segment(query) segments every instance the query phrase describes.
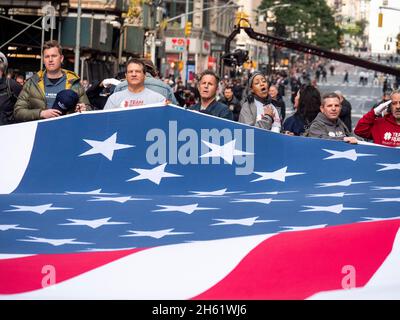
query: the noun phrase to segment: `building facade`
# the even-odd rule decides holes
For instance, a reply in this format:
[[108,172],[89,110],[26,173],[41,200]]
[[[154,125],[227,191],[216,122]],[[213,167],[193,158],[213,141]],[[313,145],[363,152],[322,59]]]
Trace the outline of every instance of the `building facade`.
[[[185,61],[188,79],[193,79],[194,75],[206,69],[218,70],[226,39],[232,31],[237,9],[236,0],[154,0],[150,1],[132,0],[81,0],[82,13],[80,17],[81,30],[80,37],[79,74],[90,81],[99,80],[116,75],[118,71],[123,71],[123,66],[129,57],[142,57],[151,58],[160,70],[162,76],[182,76]],[[64,67],[74,70],[76,56],[75,51],[78,14],[78,0],[31,1],[19,0],[1,0],[0,5],[0,19],[1,26],[0,31],[0,45],[4,44],[1,50],[10,59],[10,65],[21,71],[30,73],[40,69],[41,51],[42,40],[57,39],[64,48],[65,62]],[[49,3],[55,8],[55,28],[43,31],[41,24],[42,8]],[[26,27],[15,20],[29,25],[36,20],[34,26],[24,31],[17,37],[12,39],[14,35]],[[191,30],[185,34],[185,25],[188,20],[191,24]],[[189,13],[187,20],[185,15],[186,9]]]
[[[400,2],[396,0],[376,0],[371,2],[370,20],[369,33],[369,41],[371,45],[371,54],[389,55],[393,55],[397,53],[397,46],[400,39],[398,38],[400,34]],[[382,13],[382,26],[378,27],[378,19],[379,13]],[[397,10],[380,9],[380,6],[385,6],[395,8],[399,9]]]
[[74,71],[75,59],[79,59],[79,68],[78,72],[81,78],[86,78],[90,81],[99,80],[115,75],[118,70],[119,64],[123,62],[121,57],[138,56],[143,55],[143,43],[145,27],[143,21],[139,28],[125,24],[125,16],[129,9],[130,1],[126,0],[81,0],[80,33],[80,46],[79,55],[75,54],[78,14],[78,0],[29,1],[13,0],[1,0],[0,5],[1,23],[0,36],[1,51],[8,57],[10,69],[21,73],[32,74],[41,68],[41,51],[43,42],[51,39],[58,40],[64,49],[64,67]]
[[[194,75],[206,69],[219,70],[220,60],[223,53],[225,41],[233,29],[233,23],[237,8],[234,1],[230,0],[194,0],[189,2],[188,13],[189,11],[188,21],[192,23],[191,34],[185,34],[185,28],[186,22],[184,14],[186,11],[186,6],[183,1],[178,3],[172,0],[167,0],[165,4],[167,20],[171,20],[166,29],[163,33],[163,37],[165,44],[165,54],[161,59],[160,67],[162,75],[166,77],[176,77],[183,74],[183,64],[186,56],[185,49],[187,52],[187,80],[194,80]],[[180,18],[172,21],[172,18],[184,15]]]
[[[343,41],[344,41],[343,47],[346,52],[351,53],[355,51],[366,51],[370,49],[368,40],[370,27],[369,23],[370,21],[370,4],[376,1],[364,0],[326,0],[327,4],[333,11],[336,24],[349,32],[345,32]],[[357,28],[361,28],[363,28],[362,33],[357,32]]]

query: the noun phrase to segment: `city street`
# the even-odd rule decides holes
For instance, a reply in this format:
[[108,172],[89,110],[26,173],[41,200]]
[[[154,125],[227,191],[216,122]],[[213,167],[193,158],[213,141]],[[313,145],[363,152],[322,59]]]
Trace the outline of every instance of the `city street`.
[[[361,117],[370,110],[373,105],[381,99],[382,95],[382,85],[376,84],[373,83],[373,72],[369,70],[368,85],[363,85],[359,84],[359,74],[362,70],[356,67],[344,64],[338,64],[336,68],[335,75],[333,76],[328,75],[328,83],[323,83],[319,82],[318,85],[322,95],[324,93],[338,90],[342,92],[344,96],[352,105],[352,120],[353,128]],[[349,73],[349,84],[343,83],[345,69],[347,69]]]
[[[337,90],[341,91],[344,96],[352,105],[352,121],[353,129],[361,117],[370,110],[375,103],[381,100],[382,94],[382,85],[373,83],[373,72],[369,70],[368,85],[363,85],[359,84],[359,75],[361,71],[361,68],[341,63],[335,63],[335,73],[332,77],[328,72],[327,82],[318,82],[318,88],[321,92],[321,95],[328,92],[332,92]],[[288,96],[290,90],[287,90],[288,93],[285,100],[287,107],[288,114],[294,113],[290,102],[290,96]],[[344,75],[346,68],[349,73],[349,83],[343,83]]]

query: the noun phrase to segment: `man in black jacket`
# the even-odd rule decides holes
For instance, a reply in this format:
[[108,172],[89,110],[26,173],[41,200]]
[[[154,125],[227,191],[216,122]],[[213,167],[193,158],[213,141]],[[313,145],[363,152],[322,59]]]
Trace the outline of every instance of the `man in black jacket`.
[[279,113],[282,123],[285,118],[286,114],[286,106],[284,101],[282,97],[279,93],[278,87],[275,85],[271,85],[269,88],[269,98],[271,102],[275,107]]
[[198,88],[200,96],[200,100],[199,103],[188,107],[187,109],[196,111],[218,117],[223,118],[230,120],[233,120],[233,114],[226,105],[216,101],[216,98],[219,81],[219,77],[213,72],[209,70],[205,70],[204,72],[200,74],[199,79]]
[[342,91],[335,91],[335,93],[339,96],[341,105],[341,110],[339,118],[343,121],[351,133],[352,130],[352,121],[351,116],[352,108],[351,103],[347,100],[345,98],[341,92]]
[[240,112],[241,110],[241,105],[238,99],[234,96],[233,87],[231,86],[226,86],[224,89],[223,94],[223,98],[219,101],[222,103],[228,106],[229,109],[233,114],[234,121],[238,121]]
[[14,106],[18,96],[22,89],[22,86],[12,79],[7,78],[4,76],[6,72],[6,64],[0,60],[0,125],[10,124],[15,122],[13,115]]

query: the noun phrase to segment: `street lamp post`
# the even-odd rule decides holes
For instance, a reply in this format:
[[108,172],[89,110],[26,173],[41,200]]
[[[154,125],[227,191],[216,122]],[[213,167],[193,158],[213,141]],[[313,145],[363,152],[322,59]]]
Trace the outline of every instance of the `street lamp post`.
[[155,64],[156,62],[156,49],[157,29],[156,27],[157,23],[157,8],[162,4],[163,0],[154,0],[149,3],[151,7],[151,18],[152,16],[151,25],[151,32],[149,32],[151,46],[150,47],[150,53],[151,59]]
[[[187,33],[185,28],[185,40],[184,49],[182,57],[183,63],[183,75],[182,80],[185,86],[187,86],[187,79],[188,61],[189,49],[188,42]],[[186,0],[185,15],[185,26],[188,24],[189,20],[189,0]]]
[[75,56],[74,63],[74,71],[77,75],[79,72],[80,52],[80,43],[81,23],[81,17],[82,11],[81,4],[81,0],[78,0],[77,17],[76,36]]
[[[164,23],[168,23],[176,20],[184,18],[187,23],[189,19],[188,20],[189,15],[198,12],[205,12],[211,10],[219,9],[223,9],[225,10],[228,8],[238,8],[242,7],[242,6],[235,4],[226,4],[222,6],[221,5],[217,6],[214,6],[201,9],[195,9],[191,11],[189,11],[189,0],[186,0],[186,8],[185,13],[176,16],[168,19],[164,21]],[[183,73],[183,77],[182,79],[184,83],[186,82],[187,62],[187,50],[188,52],[187,44],[187,40],[185,35],[185,46],[183,54],[182,52],[183,67],[184,65]],[[186,55],[185,53],[186,50]]]

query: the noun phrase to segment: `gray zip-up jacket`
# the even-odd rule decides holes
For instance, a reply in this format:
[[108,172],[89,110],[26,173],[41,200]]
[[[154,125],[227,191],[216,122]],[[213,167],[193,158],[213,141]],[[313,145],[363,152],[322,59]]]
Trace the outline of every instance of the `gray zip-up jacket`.
[[343,140],[344,137],[349,137],[353,136],[352,134],[342,120],[338,119],[334,123],[330,120],[321,112],[319,112],[315,119],[312,122],[308,130],[306,131],[305,136],[309,137],[313,137],[326,139],[337,140]]

